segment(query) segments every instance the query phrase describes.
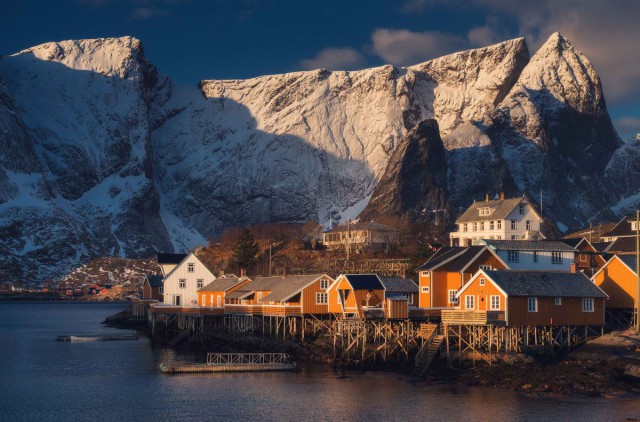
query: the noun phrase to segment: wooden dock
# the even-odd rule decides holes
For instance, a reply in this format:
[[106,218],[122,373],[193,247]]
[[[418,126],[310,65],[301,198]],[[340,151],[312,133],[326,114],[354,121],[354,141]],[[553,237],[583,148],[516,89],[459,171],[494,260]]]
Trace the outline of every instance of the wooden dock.
[[159,365],[160,372],[169,374],[180,373],[227,372],[254,372],[277,371],[288,371],[296,369],[296,363],[292,362],[289,355],[282,353],[207,353],[207,363],[201,364],[163,364]]

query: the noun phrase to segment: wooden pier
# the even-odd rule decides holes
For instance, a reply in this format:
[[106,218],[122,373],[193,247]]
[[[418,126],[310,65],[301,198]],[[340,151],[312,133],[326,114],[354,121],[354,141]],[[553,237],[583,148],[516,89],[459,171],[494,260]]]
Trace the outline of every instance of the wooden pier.
[[288,371],[296,369],[296,363],[292,362],[289,355],[282,353],[207,353],[207,363],[203,364],[162,364],[158,367],[161,372],[170,374],[179,373],[225,372],[254,372],[277,371]]

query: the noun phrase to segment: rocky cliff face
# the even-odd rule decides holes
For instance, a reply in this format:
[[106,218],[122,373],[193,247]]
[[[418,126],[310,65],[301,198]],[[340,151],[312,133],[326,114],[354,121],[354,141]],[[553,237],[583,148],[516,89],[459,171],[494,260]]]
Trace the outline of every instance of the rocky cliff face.
[[229,227],[268,221],[336,220],[356,217],[374,195],[368,213],[417,213],[422,209],[449,206],[453,215],[474,199],[498,191],[537,197],[542,187],[549,215],[562,226],[575,227],[604,208],[610,214],[633,204],[639,189],[622,167],[631,165],[639,147],[634,141],[619,148],[620,142],[611,125],[597,75],[587,60],[562,37],[555,35],[531,59],[522,37],[477,50],[465,51],[406,68],[388,66],[352,72],[311,71],[260,77],[246,80],[202,81],[199,87],[173,86],[146,58],[140,42],[131,37],[49,43],[0,58],[0,265],[13,276],[41,279],[64,273],[74,264],[99,255],[149,256],[156,250],[186,250]]

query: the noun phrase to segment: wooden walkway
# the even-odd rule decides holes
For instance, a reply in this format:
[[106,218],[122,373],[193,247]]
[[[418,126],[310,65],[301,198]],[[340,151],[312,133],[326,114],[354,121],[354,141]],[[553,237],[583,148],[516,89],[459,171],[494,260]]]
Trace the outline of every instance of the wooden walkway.
[[180,373],[226,372],[255,372],[296,370],[296,362],[292,362],[289,355],[282,353],[207,353],[207,364],[163,364],[159,365],[160,372],[169,374]]

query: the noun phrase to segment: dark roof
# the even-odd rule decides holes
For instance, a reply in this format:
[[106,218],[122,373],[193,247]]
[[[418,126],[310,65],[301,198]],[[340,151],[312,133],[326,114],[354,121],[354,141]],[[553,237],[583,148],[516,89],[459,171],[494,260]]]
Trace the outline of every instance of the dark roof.
[[418,293],[419,289],[417,284],[409,278],[395,277],[379,276],[379,278],[386,291],[386,295],[390,294],[401,293]]
[[482,239],[483,242],[498,250],[514,250],[537,251],[567,251],[576,252],[575,248],[561,241],[547,240],[536,241],[522,240],[496,240]]
[[573,273],[567,272],[537,271],[509,270],[502,270],[498,271],[484,271],[508,296],[564,297],[584,297],[603,298],[608,296],[592,282],[584,273],[580,272]]
[[[478,202],[474,202],[456,221],[456,223],[460,223],[478,221],[501,220],[506,219],[509,215],[521,201],[526,200],[522,197],[515,198],[501,199]],[[479,216],[479,209],[489,207],[493,210],[489,215]]]
[[617,257],[621,260],[635,273],[636,271],[636,255],[617,255]]
[[631,221],[635,220],[635,216],[625,216],[615,225],[613,229],[606,233],[601,236],[607,237],[630,236],[636,235],[635,233],[631,228],[630,220]]
[[232,299],[240,299],[257,291],[269,291],[270,293],[260,299],[260,301],[272,301],[276,302],[285,301],[298,293],[307,286],[316,280],[326,275],[324,274],[313,274],[309,275],[293,275],[265,277],[260,276],[256,277],[251,281],[225,297]]
[[592,246],[599,252],[603,252],[607,251],[612,242],[594,242],[596,243],[592,243]]
[[152,287],[161,287],[163,284],[163,276],[161,275],[146,275],[146,278],[151,288]]
[[246,280],[248,277],[240,277],[242,278],[234,277],[220,277],[203,287],[198,290],[200,292],[226,291],[241,282]]
[[437,251],[421,266],[416,269],[421,270],[430,270],[440,265],[444,262],[461,253],[467,248],[464,247],[443,247]]
[[464,269],[486,246],[482,245],[480,246],[472,246],[468,247],[466,251],[461,255],[457,257],[453,260],[446,264],[447,271],[454,272],[458,272]]
[[187,255],[188,254],[182,254],[162,253],[158,253],[157,256],[157,263],[160,264],[178,264],[184,260]]
[[611,243],[609,247],[605,252],[612,253],[636,253],[636,240],[635,236],[633,237],[620,237]]
[[324,233],[345,232],[349,230],[362,230],[385,231],[396,231],[400,229],[389,226],[373,222],[364,222],[362,223],[355,223],[345,224],[347,223],[340,224],[333,228]]
[[376,274],[344,274],[350,284],[354,290],[384,290],[384,287],[380,280]]
[[476,246],[462,247],[446,247],[441,249],[442,252],[434,254],[426,263],[419,267],[418,270],[433,270],[437,268],[441,270],[445,270],[451,272],[459,272],[469,265],[473,260],[486,246],[484,245],[474,245]]
[[386,299],[394,301],[408,301],[408,299],[405,295],[398,293],[393,293],[389,294],[385,294]]
[[585,239],[582,237],[578,237],[576,238],[553,239],[559,241],[568,245],[574,248],[575,248]]

